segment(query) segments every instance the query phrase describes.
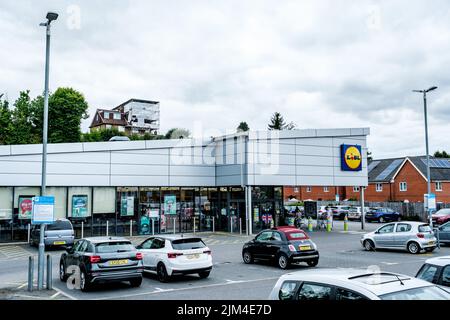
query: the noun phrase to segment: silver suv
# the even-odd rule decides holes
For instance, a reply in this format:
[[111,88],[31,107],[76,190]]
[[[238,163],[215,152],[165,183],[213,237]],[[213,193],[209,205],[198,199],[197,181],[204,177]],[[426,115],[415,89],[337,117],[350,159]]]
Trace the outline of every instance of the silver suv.
[[362,236],[361,241],[362,246],[368,251],[376,249],[395,249],[406,250],[414,255],[424,250],[431,253],[436,248],[437,244],[437,240],[432,230],[429,225],[422,222],[397,222],[383,225],[373,232],[368,233]]
[[[75,235],[72,223],[67,219],[58,219],[52,224],[46,224],[44,230],[44,243],[46,247],[63,246],[72,246],[74,242]],[[40,239],[40,225],[34,225],[31,234],[30,244],[33,246],[38,246]]]

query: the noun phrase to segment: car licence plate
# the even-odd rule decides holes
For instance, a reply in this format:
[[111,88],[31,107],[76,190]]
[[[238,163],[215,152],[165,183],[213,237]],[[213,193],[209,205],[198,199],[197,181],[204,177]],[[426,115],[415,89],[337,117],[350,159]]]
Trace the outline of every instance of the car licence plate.
[[54,241],[53,244],[56,245],[62,245],[66,244],[66,241]]
[[311,246],[307,245],[308,246],[299,246],[300,251],[304,251],[311,250]]
[[123,265],[128,264],[128,259],[124,259],[120,260],[113,260],[109,261],[109,265],[112,266]]
[[187,259],[197,259],[201,256],[198,254],[189,254],[191,255],[186,255]]

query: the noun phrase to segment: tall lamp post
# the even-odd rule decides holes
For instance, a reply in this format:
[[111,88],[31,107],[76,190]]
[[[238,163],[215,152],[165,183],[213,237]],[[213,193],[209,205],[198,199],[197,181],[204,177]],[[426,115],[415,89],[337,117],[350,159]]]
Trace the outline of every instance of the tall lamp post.
[[[43,135],[43,143],[42,164],[41,187],[41,196],[44,196],[46,193],[46,179],[47,145],[48,119],[48,107],[49,85],[49,68],[50,46],[50,30],[51,22],[56,20],[58,17],[58,13],[48,12],[46,16],[47,21],[39,25],[46,27],[46,51],[45,74],[44,104]],[[44,274],[44,259],[45,251],[44,236],[44,232],[45,224],[40,224],[40,240],[39,244],[38,267],[38,290],[43,290]]]
[[427,203],[426,205],[428,212],[429,223],[431,228],[433,228],[431,211],[429,207],[429,197],[431,193],[430,169],[429,149],[428,134],[427,108],[427,101],[426,94],[438,88],[436,87],[438,86],[433,86],[428,89],[424,90],[413,90],[413,92],[420,93],[424,94],[423,95],[424,105],[424,109],[425,131],[426,148],[427,170]]

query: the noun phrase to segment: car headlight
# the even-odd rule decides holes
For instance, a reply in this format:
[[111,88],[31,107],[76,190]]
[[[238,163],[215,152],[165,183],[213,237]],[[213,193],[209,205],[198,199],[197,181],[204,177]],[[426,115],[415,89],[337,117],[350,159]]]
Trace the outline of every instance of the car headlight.
[[312,243],[312,245],[315,251],[316,250],[317,252],[317,245],[314,243]]

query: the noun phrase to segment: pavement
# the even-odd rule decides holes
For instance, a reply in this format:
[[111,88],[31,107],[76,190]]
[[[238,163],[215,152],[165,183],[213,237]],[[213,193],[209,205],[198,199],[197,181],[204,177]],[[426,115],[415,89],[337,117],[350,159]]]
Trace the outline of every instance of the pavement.
[[[224,299],[237,300],[266,300],[277,279],[284,273],[304,270],[309,268],[305,265],[292,266],[290,270],[281,270],[269,263],[258,263],[247,265],[243,263],[241,255],[242,245],[253,237],[236,234],[231,235],[227,233],[205,233],[200,235],[212,250],[214,267],[209,278],[201,280],[197,275],[176,277],[168,283],[161,283],[152,275],[146,275],[140,288],[132,288],[126,283],[116,283],[104,285],[95,289],[91,292],[85,293],[78,290],[71,290],[58,279],[58,262],[61,250],[47,252],[53,256],[53,288],[58,292],[61,299],[86,300],[169,300],[173,299],[186,300],[220,300]],[[363,233],[376,229],[380,224],[366,224],[366,231],[361,231],[359,222],[349,222],[349,232],[343,232],[343,221],[335,221],[333,232],[317,231],[309,234],[319,247],[320,257],[318,268],[336,267],[343,268],[361,268],[376,267],[384,271],[389,271],[414,276],[426,259],[437,256],[450,255],[450,247],[443,247],[431,253],[415,255],[400,251],[382,251],[368,252],[363,249],[359,241]],[[26,282],[27,272],[27,256],[30,254],[37,255],[37,250],[28,246],[11,246],[20,248],[7,248],[3,246],[0,250],[0,286],[17,286]],[[133,237],[132,241],[137,244],[146,237]]]

